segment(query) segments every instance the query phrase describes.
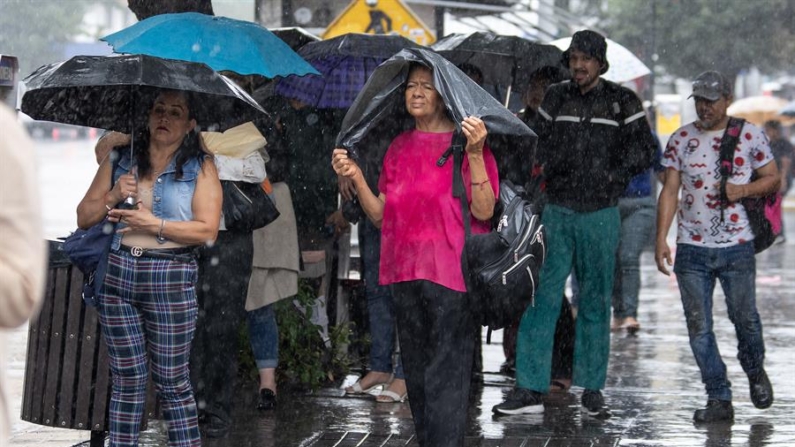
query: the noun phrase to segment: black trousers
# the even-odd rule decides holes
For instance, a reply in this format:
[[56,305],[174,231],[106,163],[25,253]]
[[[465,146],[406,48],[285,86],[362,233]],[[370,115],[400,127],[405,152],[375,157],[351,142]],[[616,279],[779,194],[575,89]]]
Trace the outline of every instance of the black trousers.
[[428,281],[411,281],[393,284],[393,291],[402,361],[407,384],[409,400],[419,445],[425,447],[463,447],[466,430],[475,333],[476,329],[465,294]]
[[253,261],[253,241],[251,232],[240,232],[220,231],[213,247],[205,247],[200,251],[197,290],[197,297],[199,312],[190,360],[191,379],[198,408],[207,415],[214,415],[230,423],[231,402],[238,369],[238,335],[239,327],[246,315],[245,304]]

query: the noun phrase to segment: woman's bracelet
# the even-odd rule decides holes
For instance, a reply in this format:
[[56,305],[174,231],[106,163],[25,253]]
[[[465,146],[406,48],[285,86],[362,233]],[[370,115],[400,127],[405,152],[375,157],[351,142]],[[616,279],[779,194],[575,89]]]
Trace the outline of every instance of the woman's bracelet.
[[165,239],[162,234],[164,229],[165,221],[164,219],[161,219],[161,221],[159,229],[157,236],[157,240],[162,243],[163,242],[165,242]]
[[483,190],[485,184],[491,182],[489,181],[491,180],[487,179],[481,182],[471,182],[471,185],[473,186],[477,186],[481,189],[479,190]]

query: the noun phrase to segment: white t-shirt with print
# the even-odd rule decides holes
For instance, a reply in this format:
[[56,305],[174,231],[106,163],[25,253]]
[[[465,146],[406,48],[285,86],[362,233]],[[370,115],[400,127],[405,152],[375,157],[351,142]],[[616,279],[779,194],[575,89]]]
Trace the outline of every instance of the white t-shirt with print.
[[[725,130],[703,131],[692,123],[677,130],[669,139],[662,161],[663,166],[673,168],[681,173],[682,192],[678,209],[678,220],[677,243],[716,248],[731,246],[750,241],[754,238],[744,207],[739,203],[730,204],[724,211],[724,219],[721,223],[720,194],[720,142]],[[773,157],[767,137],[759,127],[749,123],[744,124],[736,150],[732,176],[727,182],[738,185],[750,183],[752,172],[772,161]]]

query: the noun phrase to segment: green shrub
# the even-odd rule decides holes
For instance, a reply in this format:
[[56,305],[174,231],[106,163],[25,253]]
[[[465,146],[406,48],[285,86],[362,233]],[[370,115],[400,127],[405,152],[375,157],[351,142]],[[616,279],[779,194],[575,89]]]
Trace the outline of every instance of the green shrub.
[[[312,305],[315,299],[315,293],[311,283],[302,279],[299,283],[299,294],[293,299],[285,299],[273,304],[279,329],[279,365],[277,369],[277,380],[279,387],[313,391],[325,385],[340,382],[350,370],[351,361],[347,352],[347,348],[350,342],[351,328],[352,322],[329,327],[330,346],[326,346],[319,332],[319,327],[311,323]],[[242,376],[258,380],[258,373],[251,349],[246,325],[242,325],[240,336],[241,346],[240,367]],[[305,309],[305,313],[300,311],[298,306]]]

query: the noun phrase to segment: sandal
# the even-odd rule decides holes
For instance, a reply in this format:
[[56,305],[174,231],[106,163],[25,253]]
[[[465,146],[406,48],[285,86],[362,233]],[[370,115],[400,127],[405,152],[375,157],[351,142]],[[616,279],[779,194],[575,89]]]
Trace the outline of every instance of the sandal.
[[407,393],[400,395],[394,392],[387,390],[383,390],[376,398],[376,402],[383,403],[404,403],[407,399]]
[[349,395],[368,394],[372,391],[379,388],[383,389],[390,384],[392,380],[392,376],[390,375],[389,380],[382,382],[378,382],[365,389],[361,385],[361,379],[355,383],[351,386],[345,389],[345,393]]
[[381,392],[376,398],[376,402],[385,403],[401,403],[406,401],[407,397],[407,391],[406,384],[404,379],[394,379],[389,385],[389,387]]

